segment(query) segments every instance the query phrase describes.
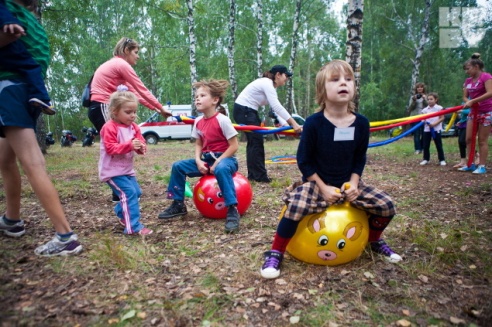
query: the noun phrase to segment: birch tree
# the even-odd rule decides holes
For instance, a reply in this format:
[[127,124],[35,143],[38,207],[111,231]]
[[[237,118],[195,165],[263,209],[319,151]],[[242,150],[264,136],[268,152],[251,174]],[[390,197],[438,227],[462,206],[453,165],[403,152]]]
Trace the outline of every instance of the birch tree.
[[[188,34],[189,40],[189,50],[190,72],[190,76],[191,84],[197,82],[197,71],[195,53],[196,55],[196,45],[195,30],[194,15],[193,17],[194,11],[193,0],[187,0],[186,3],[188,11],[187,18],[188,27],[189,35]],[[196,108],[194,103],[195,95],[195,89],[191,86],[191,94],[192,112],[196,117]]]
[[233,96],[234,100],[238,97],[237,83],[235,73],[234,55],[235,51],[235,32],[236,0],[230,0],[229,23],[229,33],[228,52],[227,54],[228,58],[229,78]]
[[[289,71],[294,71],[297,51],[299,40],[299,33],[301,10],[302,4],[302,0],[297,0],[296,3],[294,16],[292,37],[291,44],[291,48],[289,66]],[[294,99],[293,80],[292,78],[288,80],[287,89],[287,109],[293,113],[297,113],[297,108],[296,110]]]
[[[419,40],[417,45],[416,39],[415,41],[415,58],[411,59],[412,65],[412,69],[410,94],[408,103],[406,111],[406,114],[409,115],[411,111],[409,109],[412,103],[412,98],[414,91],[413,92],[416,82],[417,84],[420,73],[420,67],[425,45],[429,42],[429,35],[430,13],[432,4],[432,0],[425,0],[424,18],[422,24]],[[413,35],[413,33],[408,33],[408,37],[411,39],[415,39]],[[410,25],[408,25],[409,32],[411,30]]]
[[362,35],[363,13],[363,0],[349,0],[348,5],[347,31],[346,54],[346,60],[353,68],[355,76],[356,91],[356,96],[354,100],[355,104],[355,110],[358,111],[360,96],[360,80],[362,56]]
[[256,58],[258,77],[262,77],[263,54],[262,50],[263,38],[263,5],[262,0],[257,0],[256,3],[256,13],[257,31],[256,54]]

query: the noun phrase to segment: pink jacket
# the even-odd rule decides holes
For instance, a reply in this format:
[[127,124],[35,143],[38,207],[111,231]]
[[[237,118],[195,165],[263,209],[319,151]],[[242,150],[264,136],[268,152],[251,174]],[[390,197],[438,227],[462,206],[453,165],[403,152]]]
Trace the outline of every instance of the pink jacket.
[[[110,120],[105,123],[100,133],[101,140],[100,145],[100,155],[98,167],[99,171],[99,177],[101,181],[106,181],[113,177],[126,175],[135,176],[133,161],[134,152],[132,144],[132,139],[137,138],[145,145],[145,141],[141,134],[140,128],[137,124],[133,123],[129,126],[117,123],[113,120]],[[137,154],[143,154],[145,151],[138,151]]]
[[151,92],[147,89],[138,76],[131,65],[121,57],[116,56],[104,63],[96,70],[91,86],[91,100],[107,104],[109,103],[109,99],[111,94],[116,91],[118,85],[124,84],[128,87],[129,91],[134,92],[141,104],[152,110],[156,108],[161,109],[163,107]]

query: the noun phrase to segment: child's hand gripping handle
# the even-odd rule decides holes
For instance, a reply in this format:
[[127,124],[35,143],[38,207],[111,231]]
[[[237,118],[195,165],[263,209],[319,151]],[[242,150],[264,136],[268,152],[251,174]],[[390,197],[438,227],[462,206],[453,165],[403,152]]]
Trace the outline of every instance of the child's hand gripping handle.
[[336,191],[337,193],[341,193],[342,195],[342,196],[336,203],[336,204],[340,204],[344,203],[345,199],[345,193],[344,195],[345,190],[350,188],[351,186],[351,184],[347,182],[342,185],[342,190],[338,189],[337,187]]

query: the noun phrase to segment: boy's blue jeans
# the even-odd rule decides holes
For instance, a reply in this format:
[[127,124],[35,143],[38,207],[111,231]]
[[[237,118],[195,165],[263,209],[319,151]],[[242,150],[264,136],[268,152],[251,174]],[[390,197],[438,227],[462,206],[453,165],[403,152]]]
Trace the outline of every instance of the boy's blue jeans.
[[132,234],[137,233],[145,227],[140,221],[140,217],[139,198],[142,193],[141,189],[135,177],[136,176],[123,175],[125,176],[119,176],[113,177],[106,182],[111,188],[115,194],[119,196],[120,200],[113,209],[118,218],[124,222],[126,226],[124,233],[127,234]]
[[[198,169],[195,159],[186,159],[173,163],[170,181],[168,187],[167,193],[167,198],[182,201],[184,200],[186,177],[199,177],[203,176]],[[215,169],[214,173],[223,196],[226,206],[237,204],[236,192],[232,175],[238,171],[238,163],[236,157],[228,157],[221,160]],[[208,155],[202,158],[210,167],[214,164],[215,159]],[[221,154],[216,152],[215,157],[218,158]]]

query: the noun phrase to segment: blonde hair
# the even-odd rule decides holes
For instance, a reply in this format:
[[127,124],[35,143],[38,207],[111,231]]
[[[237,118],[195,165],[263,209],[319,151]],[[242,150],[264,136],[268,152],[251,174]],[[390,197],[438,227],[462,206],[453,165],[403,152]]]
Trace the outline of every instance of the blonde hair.
[[227,89],[228,85],[229,87],[229,82],[225,80],[221,80],[211,79],[209,80],[204,80],[197,82],[193,83],[193,87],[196,89],[202,87],[207,89],[212,97],[218,97],[219,99],[217,106],[218,108],[222,107],[221,104],[224,100],[226,95]]
[[[109,101],[109,112],[112,120],[113,119],[114,119],[116,115],[124,104],[130,102],[134,102],[138,104],[138,99],[134,93],[127,90],[119,90],[111,94]],[[120,88],[121,86],[117,87]]]
[[114,49],[113,54],[115,56],[126,56],[125,49],[129,49],[129,51],[131,51],[136,48],[138,49],[139,48],[139,44],[131,38],[123,37],[117,43]]
[[[316,90],[316,103],[320,106],[315,111],[317,112],[325,110],[327,97],[325,82],[329,79],[335,75],[349,74],[352,79],[353,83],[355,83],[355,77],[354,72],[351,66],[345,61],[336,59],[322,66],[318,72],[316,76],[315,84]],[[353,112],[355,108],[355,104],[352,98],[347,109],[352,112]],[[354,93],[354,99],[355,97],[355,91]]]

